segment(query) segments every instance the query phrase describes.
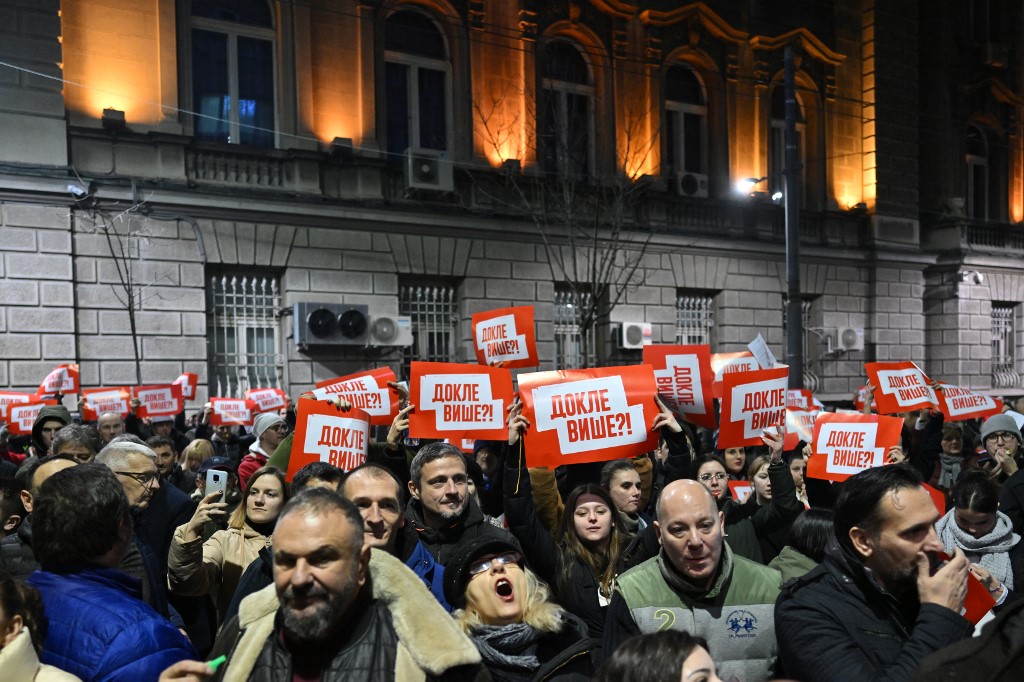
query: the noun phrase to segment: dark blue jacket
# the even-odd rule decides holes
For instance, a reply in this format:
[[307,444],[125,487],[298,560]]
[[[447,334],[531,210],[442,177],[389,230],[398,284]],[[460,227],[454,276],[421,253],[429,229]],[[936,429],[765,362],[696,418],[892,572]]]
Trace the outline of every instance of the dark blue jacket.
[[78,676],[84,681],[134,681],[156,680],[164,669],[179,661],[198,657],[193,647],[170,622],[140,600],[140,581],[115,569],[88,566],[61,573],[40,570],[30,576],[27,582],[40,591],[49,624],[42,661]]

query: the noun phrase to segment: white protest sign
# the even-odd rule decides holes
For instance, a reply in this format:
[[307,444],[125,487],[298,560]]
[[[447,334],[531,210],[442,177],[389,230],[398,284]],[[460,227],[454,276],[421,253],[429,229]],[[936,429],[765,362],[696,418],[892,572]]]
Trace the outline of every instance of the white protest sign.
[[642,405],[629,405],[622,377],[611,376],[537,387],[533,390],[538,431],[556,430],[562,454],[574,454],[606,447],[629,445],[645,441],[647,436]]
[[477,347],[482,349],[488,364],[516,360],[524,360],[530,357],[525,335],[517,333],[515,315],[508,314],[478,323],[475,329]]
[[428,374],[421,377],[420,406],[424,411],[434,411],[436,431],[456,431],[490,429],[501,429],[504,423],[504,416],[501,399],[494,399],[491,392],[491,377],[487,374]]
[[877,439],[878,423],[857,423],[827,422],[821,425],[816,444],[815,453],[825,456],[825,472],[836,475],[853,475],[871,467],[882,466],[885,462],[885,448],[875,446]]
[[311,392],[319,400],[327,400],[337,395],[341,395],[351,403],[353,407],[362,410],[372,417],[386,417],[390,415],[391,403],[388,386],[380,387],[376,378],[371,375],[366,375],[315,389]]
[[365,463],[369,438],[369,424],[364,420],[319,414],[310,414],[307,419],[303,447],[304,452],[317,454],[320,461],[328,463],[348,471]]
[[761,369],[770,369],[776,367],[777,362],[775,358],[762,335],[758,333],[757,337],[747,345]]

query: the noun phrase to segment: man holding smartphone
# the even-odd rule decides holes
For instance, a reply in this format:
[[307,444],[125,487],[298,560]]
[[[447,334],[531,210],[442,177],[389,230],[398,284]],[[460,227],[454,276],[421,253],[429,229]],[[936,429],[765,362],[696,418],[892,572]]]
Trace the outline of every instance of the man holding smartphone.
[[990,417],[982,424],[980,436],[983,445],[991,458],[1009,477],[1004,484],[1000,497],[999,511],[1004,513],[1011,519],[1014,533],[1021,534],[1024,523],[1024,473],[1019,469],[1017,459],[1021,454],[1022,434],[1013,417],[1005,413]]

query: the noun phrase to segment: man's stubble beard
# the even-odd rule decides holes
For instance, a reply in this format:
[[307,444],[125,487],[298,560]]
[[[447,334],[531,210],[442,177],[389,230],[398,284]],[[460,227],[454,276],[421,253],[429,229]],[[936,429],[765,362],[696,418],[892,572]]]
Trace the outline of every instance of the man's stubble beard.
[[[360,586],[354,582],[344,590],[325,602],[321,602],[314,610],[312,614],[300,616],[289,608],[287,601],[292,593],[290,586],[286,591],[282,606],[282,622],[285,632],[290,639],[302,642],[317,642],[327,640],[335,631],[337,626],[347,615],[348,608],[354,601]],[[327,592],[321,588],[317,588],[310,591],[307,597],[324,596]]]

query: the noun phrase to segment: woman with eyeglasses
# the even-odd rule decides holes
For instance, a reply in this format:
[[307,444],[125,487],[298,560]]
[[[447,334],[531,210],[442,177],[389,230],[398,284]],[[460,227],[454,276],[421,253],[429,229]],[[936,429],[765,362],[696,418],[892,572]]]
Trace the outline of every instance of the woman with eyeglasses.
[[581,620],[551,601],[549,588],[525,565],[523,557],[514,546],[501,539],[480,538],[463,546],[445,567],[444,592],[446,600],[455,608],[454,617],[479,650],[484,663],[494,680],[566,681],[591,679],[594,673],[590,655],[591,643],[586,627]]
[[267,466],[255,471],[250,478],[242,500],[229,519],[227,529],[215,531],[204,543],[203,531],[206,524],[224,517],[227,503],[218,501],[221,493],[216,491],[204,497],[190,521],[176,529],[168,557],[168,575],[171,592],[188,596],[215,595],[219,615],[222,619],[242,574],[263,549],[270,546],[270,539],[278,516],[289,495],[284,473],[276,468]]

